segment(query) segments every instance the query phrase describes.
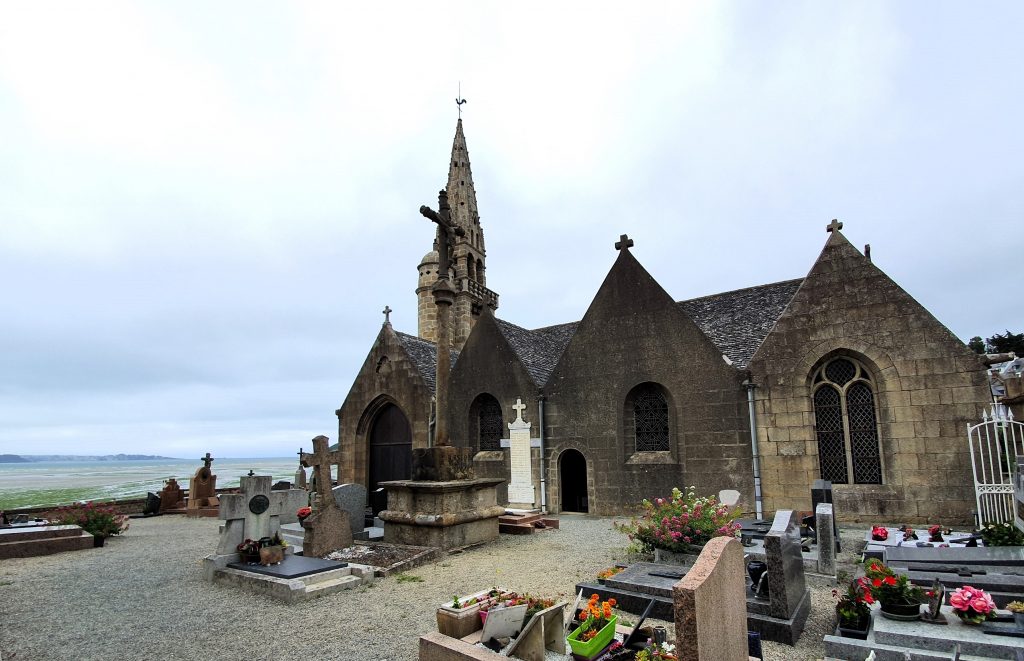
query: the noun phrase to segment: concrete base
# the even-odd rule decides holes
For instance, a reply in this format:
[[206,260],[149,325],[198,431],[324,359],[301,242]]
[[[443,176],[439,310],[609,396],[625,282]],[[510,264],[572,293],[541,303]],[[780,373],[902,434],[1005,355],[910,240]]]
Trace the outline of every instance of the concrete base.
[[872,626],[866,641],[832,635],[824,637],[826,658],[844,659],[858,661],[865,659],[874,649],[877,661],[920,661],[936,659],[950,659],[954,647],[959,644],[963,658],[1015,659],[1018,651],[1024,651],[1024,638],[998,635],[983,634],[982,627],[963,624],[949,606],[943,606],[941,612],[947,616],[948,626],[938,626],[921,621],[909,622],[893,621],[883,617],[874,608]]
[[204,575],[211,581],[217,584],[234,586],[256,594],[265,595],[286,603],[297,603],[369,583],[374,580],[374,568],[365,565],[349,564],[345,567],[291,579],[278,578],[240,569],[228,568],[227,564],[238,561],[238,554],[218,556],[213,555],[203,559]]
[[496,504],[496,486],[503,481],[497,478],[480,478],[471,480],[435,481],[393,481],[381,483],[388,495],[388,509],[378,513],[384,524],[384,543],[435,547],[447,550],[493,541],[499,535],[498,518],[504,514],[504,508]]
[[0,529],[0,559],[42,556],[61,552],[94,548],[94,535],[84,532],[78,525],[62,525],[58,526],[31,526]]

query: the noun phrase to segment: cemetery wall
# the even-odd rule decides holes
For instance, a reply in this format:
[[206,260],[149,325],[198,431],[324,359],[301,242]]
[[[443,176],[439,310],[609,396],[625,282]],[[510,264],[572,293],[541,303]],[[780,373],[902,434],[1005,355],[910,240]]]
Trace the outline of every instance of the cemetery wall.
[[387,403],[395,404],[407,416],[411,428],[413,448],[427,447],[432,393],[424,381],[416,366],[408,356],[401,342],[389,324],[385,325],[377,337],[344,402],[337,412],[339,420],[338,437],[343,460],[339,470],[339,482],[369,484],[369,436],[375,414]]
[[966,436],[967,424],[977,422],[989,398],[984,368],[978,357],[924,308],[838,233],[833,233],[806,279],[749,365],[757,390],[757,418],[766,511],[788,508],[807,509],[810,485],[820,474],[810,378],[823,361],[837,355],[851,356],[867,366],[875,384],[883,484],[834,485],[839,518],[909,522],[969,522],[974,503],[971,468]]
[[[621,252],[545,387],[546,459],[549,489],[549,509],[560,512],[559,457],[568,448],[580,450],[588,464],[589,512],[612,515],[636,506],[641,499],[667,495],[672,487],[696,486],[700,493],[715,493],[727,487],[742,491],[744,504],[753,505],[747,407],[740,373],[726,364],[718,350],[628,251]],[[626,399],[637,385],[649,382],[660,384],[669,401],[669,450],[665,452],[631,452],[631,412]]]

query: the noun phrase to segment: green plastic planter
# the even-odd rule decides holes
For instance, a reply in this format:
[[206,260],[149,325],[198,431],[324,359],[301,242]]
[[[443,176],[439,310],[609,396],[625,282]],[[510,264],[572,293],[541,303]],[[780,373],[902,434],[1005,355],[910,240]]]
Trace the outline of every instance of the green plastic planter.
[[568,637],[567,640],[574,654],[587,659],[593,659],[606,647],[611,643],[614,637],[617,616],[613,616],[605,627],[601,629],[595,637],[588,641],[583,641],[577,640],[581,627],[576,628]]

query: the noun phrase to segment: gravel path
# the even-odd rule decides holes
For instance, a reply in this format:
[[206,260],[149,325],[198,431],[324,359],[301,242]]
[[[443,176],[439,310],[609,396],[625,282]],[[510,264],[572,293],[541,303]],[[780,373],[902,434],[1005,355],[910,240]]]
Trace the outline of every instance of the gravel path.
[[[294,660],[345,659],[416,659],[418,635],[437,629],[433,611],[446,599],[496,585],[524,592],[572,599],[573,585],[624,558],[625,537],[611,528],[611,518],[562,515],[561,529],[524,536],[502,535],[498,541],[409,571],[406,576],[422,580],[376,579],[376,583],[290,607],[231,587],[210,585],[202,580],[200,560],[216,547],[218,520],[170,516],[134,521],[124,536],[107,540],[107,547],[34,558],[0,560],[0,660],[15,661],[70,659]],[[812,614],[797,648],[765,642],[765,659],[795,661],[823,657],[822,636],[832,627],[832,585],[812,583]]]

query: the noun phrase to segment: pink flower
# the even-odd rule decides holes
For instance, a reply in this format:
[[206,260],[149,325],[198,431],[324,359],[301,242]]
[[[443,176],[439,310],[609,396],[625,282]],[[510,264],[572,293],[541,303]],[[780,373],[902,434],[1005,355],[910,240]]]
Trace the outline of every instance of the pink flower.
[[995,608],[994,602],[990,596],[985,594],[974,597],[970,604],[973,609],[979,613],[988,614]]

